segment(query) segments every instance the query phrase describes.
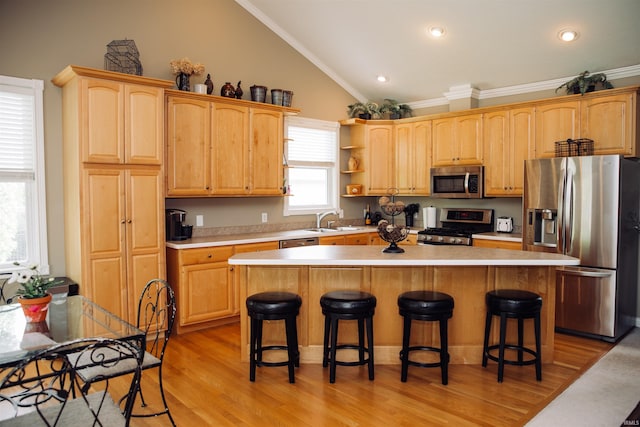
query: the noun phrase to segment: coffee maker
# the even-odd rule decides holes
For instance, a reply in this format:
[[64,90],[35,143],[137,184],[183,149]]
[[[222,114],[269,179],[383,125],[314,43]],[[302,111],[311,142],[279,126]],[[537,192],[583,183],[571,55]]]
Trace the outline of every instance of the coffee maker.
[[184,224],[186,213],[184,210],[176,209],[166,209],[166,237],[168,241],[179,241],[191,238],[192,232],[192,226]]

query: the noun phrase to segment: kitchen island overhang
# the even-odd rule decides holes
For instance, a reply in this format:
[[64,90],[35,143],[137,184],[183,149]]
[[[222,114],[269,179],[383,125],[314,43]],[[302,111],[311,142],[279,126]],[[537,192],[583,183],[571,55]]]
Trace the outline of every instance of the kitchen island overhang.
[[[398,312],[397,297],[404,292],[414,290],[434,290],[450,294],[455,300],[454,315],[449,321],[449,350],[451,363],[481,364],[485,317],[485,293],[494,289],[512,288],[534,291],[543,297],[542,318],[543,363],[551,363],[553,358],[556,268],[580,263],[578,259],[557,254],[459,246],[418,245],[404,246],[405,254],[383,254],[380,246],[314,246],[250,253],[235,254],[228,262],[233,265],[240,305],[241,333],[241,359],[248,362],[249,325],[245,302],[247,296],[264,291],[287,291],[296,293],[302,297],[303,302],[298,319],[298,334],[302,363],[321,363],[324,320],[319,302],[321,295],[330,291],[343,289],[364,290],[376,296],[378,302],[374,319],[375,358],[377,364],[398,364],[402,337],[402,319]],[[429,322],[418,322],[412,330],[412,342],[419,342],[423,345],[438,345],[438,332]],[[265,343],[284,343],[284,329],[276,321],[266,325],[263,335]],[[356,340],[355,322],[347,322],[341,329],[341,336],[346,341]],[[530,344],[533,336],[532,325],[525,321],[525,343]],[[508,336],[513,339],[516,327],[510,324]],[[497,338],[497,329],[493,329],[493,339]]]

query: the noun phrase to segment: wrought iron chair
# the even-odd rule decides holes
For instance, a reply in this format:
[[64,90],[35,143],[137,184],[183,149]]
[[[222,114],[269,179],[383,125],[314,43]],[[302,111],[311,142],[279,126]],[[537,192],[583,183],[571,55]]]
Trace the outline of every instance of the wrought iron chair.
[[[174,427],[175,424],[165,398],[162,376],[162,368],[165,351],[172,332],[176,314],[176,304],[174,292],[169,284],[161,279],[153,279],[147,283],[139,299],[137,322],[137,327],[146,333],[146,350],[142,363],[142,370],[157,368],[158,374],[159,391],[164,409],[153,413],[141,412],[132,413],[131,417],[153,417],[166,414]],[[124,365],[120,371],[111,369],[107,372],[98,368],[79,372],[79,374],[84,381],[93,382],[100,378],[112,377],[129,374],[130,372]],[[142,390],[142,386],[138,390],[142,407],[147,407]]]
[[[0,380],[0,415],[10,418],[0,420],[1,426],[68,426],[73,425],[128,426],[141,375],[142,350],[132,343],[110,339],[80,339],[48,348],[28,357],[15,367],[2,370],[4,375]],[[126,364],[132,373],[124,401],[124,411],[113,401],[110,391],[112,384],[108,378],[102,378],[98,385],[88,382],[79,381],[78,371],[84,369],[93,369],[99,367],[106,371],[119,368]],[[118,386],[114,385],[114,389],[123,384],[119,381]],[[70,358],[71,353],[77,357]]]

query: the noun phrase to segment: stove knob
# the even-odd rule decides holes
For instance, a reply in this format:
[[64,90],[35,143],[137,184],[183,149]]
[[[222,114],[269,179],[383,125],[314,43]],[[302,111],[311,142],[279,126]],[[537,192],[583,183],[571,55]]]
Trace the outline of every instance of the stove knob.
[[449,240],[449,243],[454,244],[455,244],[457,239],[453,237],[452,236]]
[[433,238],[432,236],[428,235],[425,237],[426,242],[427,241],[431,241]]
[[460,238],[456,238],[454,243],[459,244],[463,243],[462,242],[462,239]]
[[440,236],[436,239],[440,242],[443,242],[444,241],[444,237]]

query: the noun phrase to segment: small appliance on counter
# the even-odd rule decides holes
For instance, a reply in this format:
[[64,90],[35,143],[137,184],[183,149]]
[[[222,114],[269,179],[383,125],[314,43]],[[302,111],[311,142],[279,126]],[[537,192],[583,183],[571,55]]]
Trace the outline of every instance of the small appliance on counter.
[[506,233],[511,233],[513,230],[513,218],[511,217],[506,217],[502,216],[497,218],[497,222],[496,229],[497,232]]
[[192,235],[192,226],[184,224],[186,213],[184,210],[176,209],[166,209],[166,239],[169,241],[180,241],[189,239]]

